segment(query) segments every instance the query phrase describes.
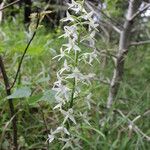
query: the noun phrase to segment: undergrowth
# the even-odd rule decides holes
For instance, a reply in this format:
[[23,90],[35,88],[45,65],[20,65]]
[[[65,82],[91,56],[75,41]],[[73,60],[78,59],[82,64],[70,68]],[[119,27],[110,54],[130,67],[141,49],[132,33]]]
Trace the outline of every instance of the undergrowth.
[[[134,122],[143,133],[150,135],[150,120],[149,116],[150,96],[150,78],[149,74],[150,70],[149,67],[150,65],[149,48],[145,46],[140,46],[139,48],[130,52],[126,62],[124,79],[121,86],[117,99],[114,105],[116,110],[108,112],[105,106],[108,92],[108,85],[100,80],[93,81],[92,86],[90,90],[93,94],[90,115],[90,122],[91,126],[85,125],[81,123],[81,132],[74,133],[81,139],[80,143],[84,149],[95,150],[116,150],[131,150],[135,149],[140,150],[149,150],[150,144],[143,136],[141,132],[137,132],[130,126],[130,122],[128,119],[132,120],[139,116],[139,118]],[[19,88],[25,90],[31,96],[24,98],[20,97],[14,99],[15,106],[17,110],[18,120],[17,122],[18,126],[18,141],[20,149],[26,150],[43,149],[60,149],[60,143],[54,141],[50,146],[47,141],[47,136],[50,132],[50,129],[57,127],[61,116],[53,111],[53,107],[55,106],[55,102],[54,98],[55,92],[52,90],[53,84],[56,79],[56,74],[58,67],[62,63],[51,59],[58,54],[61,46],[64,41],[63,39],[58,39],[61,31],[57,28],[55,32],[49,31],[48,33],[42,26],[38,31],[37,35],[32,44],[24,60],[17,84],[15,87],[13,92]],[[13,80],[22,51],[26,45],[27,41],[27,34],[23,27],[5,23],[0,27],[0,51],[3,55],[7,71],[11,82],[14,81]],[[10,125],[8,106],[3,84],[2,77],[0,77],[0,144],[3,150],[11,149],[11,137],[12,131]],[[107,61],[102,68],[103,61],[95,64],[91,71],[97,72],[96,78],[104,80],[107,82],[111,76],[113,66],[112,59],[106,57]],[[82,105],[78,107],[78,111],[82,110]],[[86,72],[86,66],[81,69]],[[97,43],[101,43],[101,39],[99,39]],[[100,48],[104,50],[105,46]],[[83,45],[81,49],[85,49]]]

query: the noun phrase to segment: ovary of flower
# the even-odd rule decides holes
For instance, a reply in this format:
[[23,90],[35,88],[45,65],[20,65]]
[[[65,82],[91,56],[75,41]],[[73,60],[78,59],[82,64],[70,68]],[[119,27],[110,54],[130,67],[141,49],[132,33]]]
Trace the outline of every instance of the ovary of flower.
[[94,73],[89,73],[88,75],[84,75],[84,78],[88,84],[91,84],[91,79],[93,79],[95,75]]
[[89,18],[92,18],[93,14],[94,14],[92,10],[90,13],[85,13],[84,15],[80,16],[82,18],[86,20],[89,20]]
[[76,123],[76,122],[73,116],[73,109],[71,108],[72,109],[68,109],[68,111],[61,110],[61,112],[65,117],[63,123],[64,125],[65,123],[69,118],[75,125]]
[[69,74],[66,78],[66,79],[69,78],[74,78],[78,80],[84,80],[85,79],[83,74],[81,73],[80,72],[76,66],[75,69],[74,69],[72,74]]
[[90,17],[88,23],[89,27],[89,31],[91,31],[93,29],[97,31],[98,31],[97,26],[98,28],[98,24],[96,24],[94,20],[91,18]]
[[[55,138],[56,137],[55,134],[62,133],[66,133],[64,134],[70,135],[70,134],[66,128],[62,126],[58,127],[56,127],[58,128],[54,131],[51,130],[51,134],[48,134],[48,140],[50,144]],[[60,138],[59,137],[59,139],[60,139]]]
[[67,101],[68,97],[68,92],[71,90],[69,88],[61,83],[56,85],[53,87],[54,92],[55,91],[56,91],[56,95],[60,95],[64,96]]
[[73,0],[70,2],[72,3],[67,3],[69,7],[68,9],[73,10],[76,14],[80,12],[81,10],[83,12],[85,10],[82,10],[83,8],[81,4],[77,3]]
[[53,135],[59,133],[63,132],[64,133],[68,135],[70,135],[70,134],[67,129],[63,126],[60,126],[59,128],[58,126],[56,130],[52,132]]
[[98,53],[95,48],[94,51],[91,53],[89,53],[89,61],[91,64],[94,59],[98,61],[99,63],[99,59],[97,58],[98,54]]
[[52,109],[57,109],[58,107],[61,111],[63,104],[64,106],[66,102],[65,99],[64,99],[59,95],[55,95],[55,99],[57,103],[57,105]]
[[69,148],[73,150],[74,149],[72,141],[69,139],[62,139],[60,140],[66,142],[62,149],[60,150],[68,149]]
[[96,33],[95,30],[90,33],[90,38],[94,39],[95,40],[94,38]]
[[65,58],[65,53],[61,47],[60,50],[60,54],[52,58],[54,59],[59,58],[58,61],[60,61],[64,56]]
[[73,18],[67,10],[66,17],[67,18],[63,18],[61,21],[65,22],[69,21],[74,22],[74,19]]
[[57,71],[57,81],[55,82],[54,83],[53,89],[55,87],[59,87],[57,86],[61,85],[63,79],[62,78]]
[[63,104],[62,102],[58,103],[53,109],[54,110],[59,108],[61,111]]
[[90,65],[93,61],[93,60],[97,58],[97,55],[96,54],[92,52],[93,53],[89,54],[89,63]]
[[94,102],[92,99],[92,93],[89,93],[85,98],[85,100],[87,104],[89,109],[91,109],[91,103],[95,103]]
[[69,54],[71,50],[76,51],[74,52],[81,51],[81,49],[76,45],[74,41],[70,40],[69,39],[69,43],[65,44],[62,45],[67,48],[64,50],[68,51]]
[[61,74],[65,71],[70,71],[70,68],[67,63],[67,62],[66,58],[64,62],[64,67],[62,68],[61,69],[59,72]]
[[71,38],[75,40],[79,39],[78,38],[78,36],[77,27],[74,25],[70,26],[65,26],[64,28],[64,32],[65,32],[61,37],[60,35],[60,39],[62,37],[67,38]]
[[81,113],[80,111],[80,115],[82,119],[83,119],[86,124],[90,125],[89,120],[88,114],[86,110],[84,113]]
[[50,144],[55,138],[56,137],[52,134],[48,134],[48,140]]
[[94,48],[95,47],[95,43],[96,39],[94,38],[95,36],[95,30],[93,31],[88,35],[86,35],[86,36],[82,38],[81,42],[86,41],[89,43],[90,47],[90,48]]
[[83,59],[90,65],[92,65],[93,60],[97,60],[99,62],[98,58],[97,57],[98,52],[95,50],[93,52],[89,53],[85,53],[83,54],[81,59]]

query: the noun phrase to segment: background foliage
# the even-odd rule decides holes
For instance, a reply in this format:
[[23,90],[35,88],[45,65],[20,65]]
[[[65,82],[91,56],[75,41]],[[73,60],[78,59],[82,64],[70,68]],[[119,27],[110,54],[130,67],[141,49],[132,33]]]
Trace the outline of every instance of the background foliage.
[[[115,149],[125,150],[127,149],[131,150],[135,149],[144,150],[149,150],[150,144],[143,136],[140,131],[148,135],[150,135],[150,120],[149,116],[150,110],[150,75],[150,49],[148,44],[144,45],[136,46],[131,47],[129,54],[126,58],[123,81],[121,82],[121,86],[114,105],[115,111],[108,112],[107,108],[105,107],[109,88],[108,83],[111,79],[114,66],[112,55],[115,55],[118,45],[118,35],[108,26],[104,26],[105,30],[100,27],[99,32],[96,36],[96,46],[100,53],[98,57],[101,63],[95,62],[90,71],[96,73],[96,80],[93,81],[90,89],[93,93],[90,115],[89,115],[91,126],[86,125],[81,123],[81,132],[77,132],[75,136],[81,139],[80,143],[84,149],[89,149],[98,150],[102,149],[106,150]],[[51,129],[56,127],[61,119],[61,116],[53,111],[55,104],[54,92],[52,89],[54,81],[56,81],[56,74],[61,63],[52,58],[60,53],[60,48],[66,40],[61,38],[58,38],[63,32],[61,23],[52,24],[46,16],[37,32],[37,34],[30,47],[25,58],[16,84],[12,91],[12,96],[17,114],[18,137],[19,149],[28,150],[61,149],[63,143],[59,143],[55,141],[50,145],[48,144],[47,139]],[[12,83],[18,66],[19,60],[31,34],[28,32],[29,22],[25,26],[23,17],[24,7],[19,8],[19,5],[14,5],[15,15],[11,16],[6,15],[11,13],[11,9],[9,8],[4,11],[4,19],[0,26],[0,53],[3,57],[7,73],[11,83]],[[7,98],[2,77],[0,73],[0,149],[5,150],[12,149],[12,131]],[[114,1],[106,0],[107,7],[104,11],[107,15],[119,23],[123,22],[128,5],[127,1],[117,0]],[[132,38],[133,41],[140,41],[149,38],[149,17],[144,17],[140,20],[137,20],[135,27],[136,32]],[[34,12],[35,7],[42,9],[47,6],[45,2],[35,2],[32,6],[32,11]],[[130,128],[130,120],[134,120],[138,116],[139,118],[134,122],[140,130],[137,132],[132,128]],[[50,17],[59,21],[62,16],[59,16],[61,12],[54,14]],[[81,66],[82,70],[86,72],[87,70],[86,66]],[[82,111],[82,101],[77,111]],[[85,51],[85,46],[81,45],[82,51]],[[102,16],[103,19],[109,20],[106,16]],[[124,115],[124,116],[120,114],[120,110]],[[109,37],[108,37],[105,29],[108,33]],[[59,0],[57,5],[60,5]]]

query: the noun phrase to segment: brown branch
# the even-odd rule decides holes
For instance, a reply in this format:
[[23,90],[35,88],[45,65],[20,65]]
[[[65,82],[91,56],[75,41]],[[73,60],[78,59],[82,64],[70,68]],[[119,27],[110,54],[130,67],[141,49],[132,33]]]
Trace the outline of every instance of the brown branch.
[[130,46],[137,46],[141,45],[150,44],[150,40],[146,40],[146,41],[132,42],[131,41]]
[[17,0],[7,5],[0,9],[0,11],[1,11],[15,4],[19,2],[21,0]]
[[110,85],[109,92],[107,100],[107,108],[111,108],[112,104],[116,97],[117,96],[120,85],[120,81],[121,82],[123,78],[124,66],[125,61],[125,57],[128,53],[129,46],[131,35],[133,33],[131,33],[133,26],[133,21],[131,21],[127,18],[131,18],[135,12],[137,12],[142,2],[141,0],[130,0],[129,3],[127,14],[126,20],[125,20],[124,24],[124,28],[121,32],[119,42],[119,48],[117,54],[116,62],[115,63],[115,67],[113,72],[113,76]]
[[26,54],[28,49],[32,42],[37,32],[37,29],[39,25],[40,19],[40,15],[41,14],[37,13],[37,22],[34,33],[33,34],[26,47],[20,60],[17,71],[15,76],[14,81],[11,86],[10,88],[11,90],[14,86],[16,82],[21,68],[23,60]]
[[[9,105],[10,113],[11,118],[13,118],[12,122],[13,134],[13,143],[14,147],[13,150],[18,150],[17,135],[17,117],[15,115],[15,111],[12,97],[11,99],[8,100]],[[2,58],[2,56],[0,56],[0,68],[3,78],[5,86],[5,88],[7,96],[11,95],[11,89],[8,87],[10,87],[9,82],[6,71],[5,70],[4,64]]]

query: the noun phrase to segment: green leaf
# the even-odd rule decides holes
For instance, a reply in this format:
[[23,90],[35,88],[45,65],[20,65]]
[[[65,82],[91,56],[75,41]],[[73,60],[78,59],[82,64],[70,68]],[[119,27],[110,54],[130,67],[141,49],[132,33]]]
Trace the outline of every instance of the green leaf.
[[53,102],[55,98],[54,99],[55,92],[52,90],[48,90],[43,93],[38,94],[30,97],[29,99],[28,97],[28,104],[31,105],[37,105],[35,104],[41,101],[44,101]]
[[91,126],[82,126],[83,129],[89,129],[94,131],[104,138],[105,139],[106,139],[105,135],[98,129],[95,128]]
[[12,99],[22,98],[29,97],[31,94],[31,89],[28,87],[22,87],[18,89],[13,93],[9,96],[6,98],[11,99],[14,98]]
[[45,91],[42,98],[40,99],[47,101],[54,101],[55,99],[55,91],[51,90],[46,90],[48,91]]
[[50,76],[49,75],[46,77],[40,78],[37,82],[37,83],[48,82],[50,80]]
[[28,104],[30,105],[34,105],[38,102],[42,100],[41,99],[43,95],[41,92],[40,94],[33,96],[31,96],[28,100]]

